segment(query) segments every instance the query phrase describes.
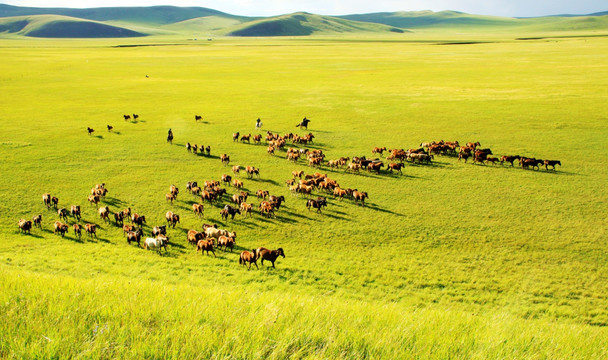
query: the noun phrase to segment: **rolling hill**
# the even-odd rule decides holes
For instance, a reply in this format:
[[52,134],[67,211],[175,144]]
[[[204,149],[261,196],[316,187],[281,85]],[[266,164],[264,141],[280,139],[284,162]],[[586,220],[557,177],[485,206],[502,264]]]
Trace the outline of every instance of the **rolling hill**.
[[63,16],[53,15],[36,15],[34,16],[21,16],[5,18],[0,18],[0,32],[14,33],[21,35],[32,37],[51,38],[113,38],[136,37],[146,36],[146,34],[120,27],[98,22]]
[[583,16],[572,15],[564,16],[554,16],[527,18],[515,18],[475,15],[454,11],[443,11],[439,12],[427,11],[415,11],[413,12],[390,12],[348,15],[339,17],[345,19],[373,23],[377,23],[402,28],[417,29],[440,28],[451,28],[455,27],[462,28],[490,29],[505,28],[524,28],[529,30],[544,31],[596,30],[608,30],[608,17],[605,12]]
[[212,36],[258,37],[325,35],[371,33],[382,34],[401,33],[425,29],[471,29],[475,31],[485,31],[511,29],[519,29],[527,31],[589,31],[608,30],[608,16],[605,11],[584,16],[566,15],[526,18],[512,18],[469,14],[456,11],[429,11],[387,12],[338,16],[325,16],[301,12],[265,18],[240,16],[224,13],[216,10],[200,7],[155,6],[147,7],[112,7],[83,9],[22,7],[0,4],[0,32],[35,37],[86,38],[99,38],[156,35],[173,35],[180,36],[202,34]]
[[230,15],[219,11],[201,7],[186,7],[164,6],[138,7],[111,7],[82,9],[60,8],[43,8],[21,7],[0,4],[0,17],[24,16],[29,15],[60,15],[90,20],[101,21],[117,21],[144,24],[151,24],[162,25],[175,23],[191,19],[210,16],[218,16],[242,20],[242,21],[256,19],[246,17]]
[[381,24],[374,24],[343,19],[327,16],[316,15],[302,12],[282,16],[274,17],[246,23],[228,32],[227,35],[234,36],[303,36],[321,33],[324,34],[330,34],[364,32],[368,33],[375,32],[383,32],[387,33],[392,32],[401,33],[405,32],[405,30]]

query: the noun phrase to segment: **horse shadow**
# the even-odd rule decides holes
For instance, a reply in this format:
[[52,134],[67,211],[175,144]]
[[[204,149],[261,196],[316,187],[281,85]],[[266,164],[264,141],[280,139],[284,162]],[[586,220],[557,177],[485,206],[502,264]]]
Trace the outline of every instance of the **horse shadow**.
[[320,215],[329,217],[334,219],[341,220],[351,221],[352,220],[348,218],[343,216],[335,215],[329,212],[321,212]]
[[[29,233],[24,234],[30,236],[34,238],[43,239],[44,237],[40,235],[37,235],[33,233],[29,232]],[[17,234],[19,234],[22,232],[17,232]],[[43,231],[45,231],[44,229]]]
[[125,204],[125,202],[117,198],[112,197],[108,197],[106,196],[103,200],[103,202],[107,205],[113,206],[116,207],[121,206],[121,204]]
[[113,131],[111,132],[112,134],[121,135],[121,132],[119,131]]
[[92,137],[100,139],[104,139],[105,138],[101,135],[92,135]]
[[402,217],[405,217],[405,215],[400,213],[395,212],[391,210],[385,209],[380,207],[375,204],[369,203],[370,202],[366,203],[364,207],[367,208],[377,211],[383,212],[395,215]]
[[267,183],[278,186],[279,184],[278,182],[272,179],[262,179],[258,178],[257,180],[253,179],[252,180],[259,182]]

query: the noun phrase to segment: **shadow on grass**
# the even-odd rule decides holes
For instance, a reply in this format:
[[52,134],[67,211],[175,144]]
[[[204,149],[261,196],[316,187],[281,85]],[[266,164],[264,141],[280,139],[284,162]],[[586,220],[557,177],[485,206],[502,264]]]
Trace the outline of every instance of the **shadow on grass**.
[[123,206],[120,204],[125,204],[125,202],[117,198],[107,196],[101,200],[107,205],[116,207]]
[[395,212],[391,210],[385,209],[380,207],[375,204],[369,203],[369,202],[365,204],[364,207],[367,208],[377,211],[383,212],[395,215],[402,217],[405,217],[405,215],[400,213]]
[[101,135],[92,135],[91,137],[97,138],[99,139],[103,139],[105,138]]

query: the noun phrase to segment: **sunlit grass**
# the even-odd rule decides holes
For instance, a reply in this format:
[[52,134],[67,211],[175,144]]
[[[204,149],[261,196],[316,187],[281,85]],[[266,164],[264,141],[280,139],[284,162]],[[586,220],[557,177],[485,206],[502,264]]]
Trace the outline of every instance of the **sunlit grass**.
[[[608,41],[600,38],[461,45],[335,40],[220,40],[198,45],[114,48],[118,41],[3,41],[0,62],[0,149],[4,176],[0,177],[0,308],[6,319],[1,325],[0,357],[33,358],[70,357],[295,358],[601,358],[606,356],[607,294],[606,207],[606,144]],[[371,147],[410,148],[429,140],[479,141],[497,154],[519,154],[563,161],[556,173],[458,163],[455,158],[437,157],[433,166],[406,166],[403,175],[353,174],[289,163],[282,152],[269,156],[264,145],[232,143],[232,132],[255,133],[255,119],[261,117],[266,131],[304,133],[294,126],[305,116],[312,119],[310,130],[329,159],[371,154]],[[229,172],[216,157],[228,152],[234,164],[259,166],[260,180],[240,175],[248,192],[265,189],[288,200],[275,219],[254,218],[222,222],[218,206],[205,205],[205,220],[198,220],[191,211],[192,197],[185,190],[186,181],[216,179]],[[148,218],[148,226],[162,224],[168,209],[181,215],[182,223],[169,233],[172,243],[166,256],[127,245],[120,228],[102,223],[85,200],[92,186],[105,181],[110,192],[104,203],[113,211],[128,207]],[[370,192],[367,207],[332,200],[322,216],[306,210],[304,198],[292,197],[283,183],[295,168],[326,173],[344,186]],[[44,208],[40,196],[47,191],[60,198],[60,206],[82,205],[85,221],[100,224],[99,241],[77,241],[71,232],[63,239],[51,233],[56,214]],[[216,252],[218,258],[198,255],[186,242],[185,231],[202,226],[203,221],[238,231],[235,253]],[[247,270],[238,265],[238,252],[260,246],[286,250],[275,269]],[[31,236],[18,234],[17,221],[43,213],[43,231],[34,229]],[[183,146],[187,142],[212,146],[212,158],[188,154]],[[173,206],[163,197],[172,183],[182,190]],[[140,113],[140,122],[124,122],[122,114]],[[164,143],[168,127],[175,132],[174,146]],[[97,130],[92,137],[86,134],[87,125]],[[195,123],[194,114],[203,115],[203,122]]]

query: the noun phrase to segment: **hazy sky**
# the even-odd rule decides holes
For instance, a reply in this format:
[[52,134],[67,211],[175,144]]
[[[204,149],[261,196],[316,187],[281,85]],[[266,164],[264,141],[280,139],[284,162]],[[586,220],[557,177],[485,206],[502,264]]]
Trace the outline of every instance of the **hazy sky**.
[[562,14],[585,14],[608,10],[608,1],[604,0],[374,0],[320,0],[300,1],[278,0],[130,0],[0,0],[0,3],[22,6],[43,7],[74,7],[78,8],[120,6],[148,6],[157,5],[198,6],[210,8],[237,15],[263,16],[284,14],[299,11],[305,11],[325,15],[340,15],[361,13],[393,11],[431,10],[435,11],[448,10],[455,10],[475,14],[505,16],[536,16]]

